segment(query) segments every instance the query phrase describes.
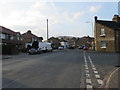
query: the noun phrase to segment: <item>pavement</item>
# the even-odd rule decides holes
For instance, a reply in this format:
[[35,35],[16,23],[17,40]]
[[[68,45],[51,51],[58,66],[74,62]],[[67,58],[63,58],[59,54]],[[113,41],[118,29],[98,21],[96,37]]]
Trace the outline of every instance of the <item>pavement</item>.
[[[83,50],[75,49],[71,50],[67,49],[65,50],[59,50],[47,53],[33,55],[25,54],[27,53],[22,53],[18,55],[7,55],[3,56],[3,62],[2,60],[3,66],[2,64],[3,76],[3,88],[84,88],[88,87],[97,88],[104,88],[108,87],[113,88],[117,88],[118,85],[117,82],[119,78],[117,77],[118,73],[117,75],[118,69],[114,66],[118,63],[118,59],[116,54],[114,53],[103,53],[91,51],[88,51],[84,52]],[[103,81],[104,83],[101,82]],[[93,67],[94,65],[94,69]]]
[[117,88],[115,89],[120,89],[120,67],[115,68],[111,73],[108,73],[110,74],[106,76],[104,80],[104,85],[99,88],[104,88],[108,89],[112,88],[111,89],[115,88],[113,89]]

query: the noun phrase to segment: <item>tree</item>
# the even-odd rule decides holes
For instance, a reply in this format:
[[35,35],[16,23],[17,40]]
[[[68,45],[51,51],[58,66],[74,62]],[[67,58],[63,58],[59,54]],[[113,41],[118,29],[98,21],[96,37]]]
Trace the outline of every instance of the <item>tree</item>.
[[36,49],[38,49],[39,48],[38,43],[39,45],[38,41],[34,41],[32,44],[32,47]]

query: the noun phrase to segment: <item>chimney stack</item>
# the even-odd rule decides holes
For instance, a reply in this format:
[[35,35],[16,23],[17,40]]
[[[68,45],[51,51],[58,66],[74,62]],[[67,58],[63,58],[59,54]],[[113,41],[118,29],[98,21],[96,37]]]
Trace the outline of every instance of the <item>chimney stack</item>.
[[31,34],[31,30],[28,30],[27,33],[30,34]]
[[119,15],[114,15],[112,21],[114,21],[120,23],[120,19]]
[[98,18],[98,17],[96,15],[94,18],[96,22]]

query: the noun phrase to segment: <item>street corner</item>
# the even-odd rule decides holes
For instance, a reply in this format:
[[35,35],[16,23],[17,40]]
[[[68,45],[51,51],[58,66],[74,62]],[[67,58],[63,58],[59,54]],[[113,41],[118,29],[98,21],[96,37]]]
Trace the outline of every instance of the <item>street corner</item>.
[[103,81],[105,83],[99,88],[108,88],[113,89],[111,88],[119,89],[120,87],[119,83],[120,79],[119,77],[120,77],[119,71],[120,73],[120,68],[114,68],[116,69],[112,70],[112,72],[111,72],[105,77]]

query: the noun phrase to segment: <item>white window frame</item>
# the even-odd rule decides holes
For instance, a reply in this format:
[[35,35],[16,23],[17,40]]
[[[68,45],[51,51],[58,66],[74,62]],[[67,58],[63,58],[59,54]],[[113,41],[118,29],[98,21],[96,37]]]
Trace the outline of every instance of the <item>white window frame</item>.
[[101,41],[101,48],[106,48],[106,42],[105,41]]
[[14,40],[14,36],[11,35],[10,38],[10,40]]
[[2,33],[1,34],[1,39],[6,39],[5,35],[6,37],[6,35]]
[[106,29],[102,28],[100,30],[100,36],[105,36],[105,30]]
[[20,40],[20,38],[21,37],[17,36],[17,40]]

